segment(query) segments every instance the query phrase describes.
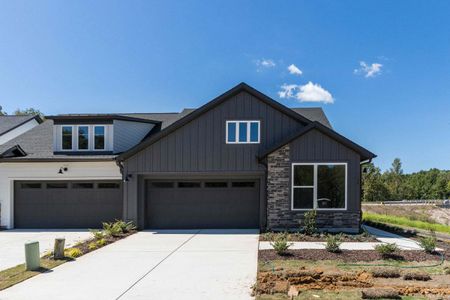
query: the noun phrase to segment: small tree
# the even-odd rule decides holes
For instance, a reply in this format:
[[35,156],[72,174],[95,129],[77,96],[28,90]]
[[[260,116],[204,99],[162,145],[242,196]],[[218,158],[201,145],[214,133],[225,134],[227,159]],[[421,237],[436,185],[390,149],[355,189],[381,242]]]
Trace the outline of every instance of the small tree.
[[303,228],[304,233],[308,235],[312,235],[317,232],[316,222],[317,214],[316,210],[312,210],[304,213]]

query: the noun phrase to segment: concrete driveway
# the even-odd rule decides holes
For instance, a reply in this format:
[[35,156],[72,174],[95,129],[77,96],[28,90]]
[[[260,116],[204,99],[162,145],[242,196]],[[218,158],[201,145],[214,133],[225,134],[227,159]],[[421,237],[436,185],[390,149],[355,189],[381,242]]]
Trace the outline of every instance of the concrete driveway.
[[66,240],[66,247],[74,244],[79,241],[89,238],[91,235],[87,229],[83,230],[61,230],[29,229],[16,229],[10,230],[0,231],[0,270],[3,270],[25,262],[24,249],[24,243],[31,241],[39,241],[41,254],[53,250],[54,242],[54,238],[64,237]]
[[258,244],[258,230],[187,230],[185,231],[143,231],[79,258],[74,262],[67,263],[56,268],[51,272],[39,275],[2,292],[2,299],[27,299],[32,296],[33,300],[62,299],[119,299],[123,300],[142,299],[251,299],[251,286],[256,282]]

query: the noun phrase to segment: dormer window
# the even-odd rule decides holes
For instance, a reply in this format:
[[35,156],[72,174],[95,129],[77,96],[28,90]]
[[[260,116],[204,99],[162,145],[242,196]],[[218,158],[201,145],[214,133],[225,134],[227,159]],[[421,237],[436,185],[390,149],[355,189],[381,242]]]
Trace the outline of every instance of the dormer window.
[[226,121],[226,144],[255,144],[260,143],[260,121],[255,120],[253,121]]
[[78,150],[88,150],[89,148],[89,127],[87,126],[78,126]]
[[89,124],[69,125],[63,124],[65,125],[56,125],[55,138],[55,151],[73,152],[76,151],[84,152],[95,151],[112,151],[113,144],[113,140],[112,136],[113,132],[113,125],[111,124],[100,125],[94,124],[93,125]]
[[94,126],[94,149],[97,150],[104,150],[105,148],[105,127],[103,126]]
[[62,126],[62,149],[65,150],[72,150],[72,126]]

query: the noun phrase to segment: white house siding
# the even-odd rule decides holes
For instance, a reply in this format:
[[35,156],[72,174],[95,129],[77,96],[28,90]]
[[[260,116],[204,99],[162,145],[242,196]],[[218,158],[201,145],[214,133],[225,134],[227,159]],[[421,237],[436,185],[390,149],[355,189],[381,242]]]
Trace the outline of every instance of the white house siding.
[[[0,163],[0,226],[9,228],[13,228],[14,188],[14,181],[17,180],[109,180],[117,180],[122,178],[118,167],[114,161],[108,161],[106,162],[38,162],[6,163]],[[63,174],[58,174],[60,167],[67,167],[68,171]]]
[[0,136],[0,145],[1,145],[18,136],[24,133],[40,124],[34,119],[33,119],[12,130]]

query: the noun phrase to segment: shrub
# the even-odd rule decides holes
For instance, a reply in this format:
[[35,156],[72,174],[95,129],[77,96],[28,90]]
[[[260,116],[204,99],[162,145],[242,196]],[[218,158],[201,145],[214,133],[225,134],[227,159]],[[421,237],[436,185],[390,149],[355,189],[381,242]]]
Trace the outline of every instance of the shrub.
[[406,273],[403,277],[404,280],[414,280],[423,281],[427,281],[431,280],[431,278],[429,274],[420,272],[414,273],[416,272],[409,272],[411,273]]
[[105,237],[105,233],[103,231],[99,230],[90,230],[91,234],[92,234],[94,239],[97,240],[101,239]]
[[136,227],[132,221],[126,222],[122,220],[116,220],[115,225],[116,226],[120,227],[123,233],[128,233],[132,231],[136,230]]
[[393,289],[380,289],[376,288],[378,289],[369,289],[363,290],[361,291],[362,295],[362,299],[401,299],[401,297],[399,294],[399,292]]
[[97,249],[98,247],[96,242],[92,242],[88,244],[88,249],[92,251],[93,250]]
[[84,254],[83,253],[79,248],[69,248],[64,250],[64,255],[68,257],[75,258],[80,256]]
[[333,253],[337,253],[341,251],[340,246],[341,244],[342,234],[332,235],[333,234],[328,234],[326,237],[326,250]]
[[383,268],[379,268],[371,271],[372,276],[378,278],[398,278],[400,277],[400,273],[398,270],[394,269]]
[[107,243],[105,239],[100,239],[99,241],[98,239],[96,243],[98,247],[102,247],[106,245],[106,243]]
[[420,246],[424,249],[424,251],[428,253],[432,253],[434,252],[436,248],[437,240],[435,235],[433,231],[431,235],[431,236],[424,237],[420,238],[419,242]]
[[312,235],[317,232],[316,221],[317,214],[316,210],[312,210],[304,213],[303,229],[304,233],[308,235]]
[[292,244],[293,243],[288,243],[286,239],[284,238],[279,238],[272,242],[270,243],[278,255],[286,255],[288,250]]
[[116,222],[110,222],[112,223],[104,222],[103,224],[103,228],[104,232],[107,236],[111,236],[115,237],[119,236],[123,233],[121,225]]
[[444,274],[450,275],[450,267],[445,267],[444,270]]
[[384,257],[387,257],[391,255],[399,249],[395,243],[388,243],[386,244],[381,244],[376,246],[375,249],[376,251]]

